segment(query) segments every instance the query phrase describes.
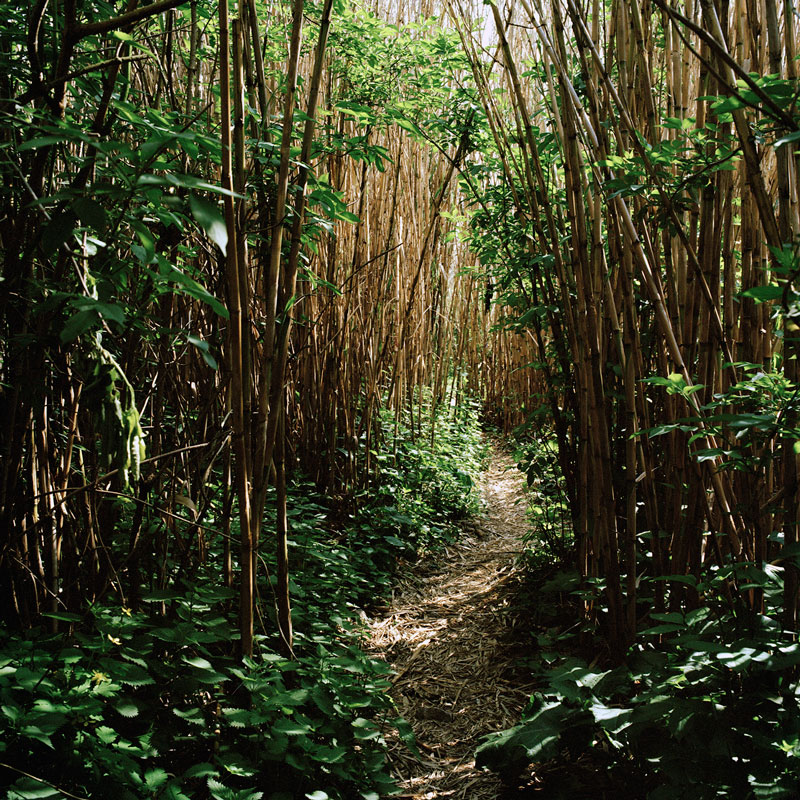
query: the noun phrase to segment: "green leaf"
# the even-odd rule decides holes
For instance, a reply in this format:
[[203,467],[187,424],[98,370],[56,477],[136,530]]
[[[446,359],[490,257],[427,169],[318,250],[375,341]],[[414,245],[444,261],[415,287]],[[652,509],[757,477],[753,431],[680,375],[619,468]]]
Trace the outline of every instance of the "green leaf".
[[209,345],[206,341],[199,337],[192,334],[189,334],[187,338],[189,342],[199,349],[204,360],[211,368],[216,370],[218,367],[217,361],[210,352]]
[[53,145],[61,142],[71,140],[71,136],[67,133],[55,135],[48,135],[31,139],[20,144],[17,148],[18,151],[24,151],[32,149],[36,149]]
[[201,762],[187,769],[183,777],[187,779],[193,778],[214,777],[218,775],[218,772],[212,764],[207,762]]
[[586,712],[581,712],[570,709],[557,702],[547,704],[531,718],[522,724],[504,731],[488,735],[475,752],[476,764],[478,768],[485,767],[500,772],[520,768],[531,762],[543,762],[556,757],[561,749],[561,737],[572,729],[576,730],[593,718]]
[[42,612],[41,616],[63,621],[76,622],[81,622],[81,615],[70,612]]
[[71,238],[76,224],[76,218],[74,214],[70,209],[56,214],[52,218],[43,229],[41,239],[41,245],[45,255],[49,257],[55,254],[59,249],[63,245]]
[[289,735],[302,735],[313,731],[310,725],[288,718],[283,718],[276,721],[272,728],[274,732]]
[[10,789],[7,796],[8,800],[39,800],[42,798],[63,797],[60,791],[46,784],[28,777],[20,778]]
[[125,700],[118,702],[115,706],[115,708],[119,714],[127,718],[133,718],[137,716],[139,712],[138,706],[132,700]]
[[131,245],[131,250],[140,262],[145,265],[151,264],[155,258],[155,241],[152,234],[144,224],[138,220],[132,220],[130,224],[139,239],[140,245]]
[[93,199],[83,197],[75,199],[72,203],[72,207],[81,223],[85,226],[94,228],[96,231],[101,232],[105,230],[107,226],[107,217],[106,212],[102,205]]
[[183,598],[184,594],[180,592],[168,589],[162,589],[160,590],[154,590],[143,595],[141,600],[144,602],[161,602]]
[[200,301],[208,304],[216,313],[225,318],[229,318],[229,313],[223,304],[198,282],[159,255],[158,259],[160,276],[164,279],[178,284],[184,293]]
[[119,737],[115,730],[107,726],[100,726],[95,730],[99,740],[105,744],[111,744]]
[[788,143],[795,141],[800,140],[800,131],[794,131],[782,137],[775,142],[774,146],[776,149]]
[[228,232],[225,221],[216,204],[191,193],[189,200],[192,213],[198,223],[203,229],[211,240],[216,243],[224,255],[227,255]]
[[92,300],[92,307],[104,320],[115,322],[122,326],[125,324],[126,316],[123,308],[117,304],[111,303],[105,303]]
[[255,768],[247,762],[240,756],[236,754],[226,754],[219,757],[219,763],[231,774],[241,777],[251,777],[256,774]]
[[168,781],[169,777],[166,771],[161,768],[154,768],[145,773],[145,782],[148,788],[152,791],[156,790]]
[[355,730],[354,731],[355,738],[364,741],[374,740],[380,736],[380,732],[372,721],[359,717],[352,722],[352,726]]
[[205,721],[199,708],[192,708],[185,711],[177,708],[173,708],[173,713],[180,718],[189,723],[195,725],[204,725]]
[[50,738],[49,734],[42,730],[39,726],[33,725],[26,725],[21,728],[21,734],[29,738],[40,742],[53,749],[55,749]]
[[213,670],[213,665],[208,660],[198,656],[183,656],[183,661],[190,665],[203,670]]
[[110,666],[108,671],[113,674],[114,679],[125,685],[136,687],[155,684],[155,680],[150,676],[148,672],[135,664],[122,662],[117,662],[112,666]]
[[238,728],[242,728],[246,727],[252,723],[252,713],[248,710],[237,708],[225,708],[222,712],[225,718],[232,727]]
[[310,793],[306,793],[305,796],[309,800],[330,800],[329,795],[325,792],[321,790],[317,790]]
[[783,287],[775,285],[769,285],[750,288],[741,292],[741,296],[752,299],[759,303],[781,299],[784,291]]

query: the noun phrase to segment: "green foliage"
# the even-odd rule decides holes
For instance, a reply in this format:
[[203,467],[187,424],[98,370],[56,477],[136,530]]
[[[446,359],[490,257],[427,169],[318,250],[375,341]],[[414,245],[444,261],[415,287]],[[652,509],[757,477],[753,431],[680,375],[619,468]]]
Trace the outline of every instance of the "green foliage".
[[411,554],[426,549],[433,549],[451,540],[458,530],[457,523],[479,510],[479,500],[475,480],[487,456],[487,447],[480,432],[477,403],[468,401],[457,407],[439,406],[433,409],[428,405],[421,420],[413,420],[407,411],[397,425],[389,412],[383,415],[384,429],[389,430],[385,451],[378,455],[381,479],[369,511],[373,531],[396,545],[400,553]]
[[555,445],[549,435],[527,434],[518,438],[515,454],[518,469],[525,474],[528,487],[528,514],[531,525],[523,536],[523,557],[528,568],[532,570],[565,561],[572,547],[571,523],[565,499],[564,480],[560,469]]
[[[786,378],[781,370],[768,370],[761,364],[739,362],[729,366],[738,369],[739,379],[724,391],[714,395],[711,401],[700,406],[704,416],[702,421],[696,416],[680,418],[673,422],[643,431],[640,434],[655,438],[677,430],[685,433],[689,444],[704,440],[710,432],[721,445],[714,448],[694,448],[694,456],[698,461],[718,460],[720,468],[754,473],[773,458],[773,450],[768,445],[784,437],[800,438],[800,430],[788,423],[797,407],[797,393],[795,388]],[[687,387],[681,375],[673,374],[666,379],[656,375],[641,382],[664,387],[668,394],[676,394],[686,397],[703,389],[700,384]]]
[[[239,799],[290,800],[323,796],[333,800],[382,797],[391,791],[382,731],[393,724],[410,744],[414,739],[391,705],[387,664],[368,657],[359,645],[358,615],[388,588],[399,557],[409,558],[456,535],[456,522],[478,507],[474,481],[485,451],[478,425],[476,404],[436,411],[436,446],[430,449],[430,418],[423,423],[421,435],[402,425],[378,455],[382,476],[374,498],[349,517],[343,530],[333,525],[331,502],[298,476],[290,489],[289,515],[296,658],[289,660],[277,654],[274,634],[257,636],[257,656],[242,663],[235,659],[237,624],[230,611],[234,593],[220,583],[221,540],[211,538],[207,561],[193,576],[143,586],[137,610],[122,602],[90,607],[84,616],[63,612],[47,615],[63,632],[56,634],[39,629],[22,636],[5,633],[0,640],[0,763],[0,782],[11,798],[64,797],[59,788],[86,797]],[[268,547],[263,554],[260,596],[271,597],[274,555]],[[268,498],[267,525],[273,524],[274,493]],[[266,611],[265,630],[275,631],[273,615]],[[168,573],[180,574],[179,563],[168,561]],[[131,510],[123,503],[123,527]]]
[[[782,567],[733,562],[724,570],[711,570],[695,587],[707,604],[688,612],[650,613],[651,625],[640,633],[621,666],[605,668],[580,657],[576,636],[560,634],[557,629],[538,636],[539,653],[529,664],[540,686],[518,727],[488,736],[477,751],[478,763],[493,770],[519,772],[532,762],[561,761],[590,752],[599,769],[608,770],[620,787],[640,787],[633,796],[657,800],[669,797],[794,797],[800,776],[800,714],[797,672],[800,650],[794,636],[779,623],[778,604],[782,589]],[[726,599],[726,585],[733,580],[765,592],[771,613],[757,614],[744,605],[731,608]],[[537,602],[548,605],[570,588],[578,596],[577,585],[566,576],[543,585]]]
[[[0,695],[1,761],[12,766],[1,777],[14,799],[28,797],[32,779],[39,787],[56,786],[94,798],[114,794],[127,798],[239,797],[305,796],[306,792],[324,790],[332,800],[390,788],[378,724],[391,716],[386,665],[364,656],[349,633],[334,635],[333,626],[312,636],[295,661],[284,660],[263,644],[259,656],[240,665],[228,654],[237,629],[222,611],[231,592],[199,584],[184,591],[154,591],[143,598],[153,613],[97,607],[81,625],[74,615],[55,615],[76,627],[72,635],[5,636],[1,642]],[[16,767],[36,776],[29,779],[12,768]]]

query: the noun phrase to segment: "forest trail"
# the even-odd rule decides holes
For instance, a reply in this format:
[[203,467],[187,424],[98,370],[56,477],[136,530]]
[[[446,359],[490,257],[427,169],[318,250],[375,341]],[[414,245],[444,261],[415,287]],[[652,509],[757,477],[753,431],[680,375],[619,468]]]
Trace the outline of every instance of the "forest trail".
[[397,797],[419,800],[453,799],[494,800],[502,794],[498,776],[475,770],[474,749],[482,735],[516,725],[531,689],[517,663],[525,652],[519,628],[527,627],[512,604],[519,575],[514,562],[520,551],[520,539],[527,527],[522,477],[507,452],[495,446],[489,468],[482,477],[481,488],[486,510],[461,537],[433,562],[422,561],[406,580],[397,586],[388,613],[370,623],[372,653],[386,659],[395,671],[392,694],[399,712],[412,725],[422,759],[416,759],[400,741],[391,743],[390,757],[393,773],[402,791]]

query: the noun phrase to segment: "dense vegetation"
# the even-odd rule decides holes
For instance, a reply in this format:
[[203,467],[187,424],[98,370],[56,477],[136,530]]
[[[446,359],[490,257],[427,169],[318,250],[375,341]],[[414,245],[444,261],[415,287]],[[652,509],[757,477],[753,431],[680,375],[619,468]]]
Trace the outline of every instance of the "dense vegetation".
[[[218,531],[209,530],[203,561],[188,568],[185,554],[167,554],[162,565],[170,577],[165,589],[151,584],[135,599],[111,594],[80,612],[43,612],[39,626],[0,638],[1,764],[9,798],[80,796],[255,798],[377,798],[393,787],[386,769],[383,734],[392,727],[413,747],[409,726],[399,719],[387,694],[389,668],[362,652],[359,616],[382,600],[398,563],[412,563],[420,552],[437,548],[456,535],[458,522],[479,508],[473,481],[485,454],[474,410],[433,414],[428,405],[414,432],[406,415],[376,455],[382,469],[380,486],[347,509],[335,505],[297,472],[288,487],[294,635],[290,657],[282,657],[276,636],[275,556],[265,552],[256,584],[263,617],[255,635],[256,655],[241,660],[233,591],[224,584],[224,546]],[[275,526],[276,499],[274,490],[268,494],[265,520]],[[124,504],[119,517],[129,525],[136,506]],[[434,420],[439,430],[435,449],[429,445]]]
[[[538,369],[545,375],[541,414],[527,422],[538,437],[553,437],[559,453],[548,482],[562,489],[572,526],[566,538],[558,505],[538,514],[555,556],[572,547],[566,574],[544,576],[538,607],[552,631],[541,636],[532,661],[541,685],[520,727],[489,738],[479,750],[479,762],[511,772],[527,764],[591,752],[596,764],[636,796],[795,797],[800,783],[797,690],[798,517],[797,494],[797,350],[796,299],[798,214],[794,149],[798,134],[795,18],[791,5],[727,3],[618,3],[606,14],[570,1],[564,4],[523,3],[516,19],[537,32],[529,37],[506,28],[499,7],[492,6],[512,116],[507,116],[487,80],[480,96],[500,153],[505,153],[499,198],[473,217],[477,244],[498,281],[505,278],[509,323],[531,331],[539,346]],[[469,50],[477,85],[487,69],[462,15],[454,20]],[[519,459],[532,478],[542,478],[541,449],[527,444]],[[582,630],[558,622],[567,597],[583,619]]]
[[[546,575],[538,608],[551,631],[530,647],[542,688],[519,727],[486,741],[480,761],[512,774],[532,762],[579,756],[587,749],[645,795],[792,797],[798,784],[798,407],[798,82],[795,8],[740,0],[492,3],[474,7],[456,0],[386,3],[163,0],[151,4],[37,0],[28,6],[5,3],[0,21],[0,142],[2,269],[0,292],[0,557],[2,780],[15,797],[101,796],[113,789],[137,797],[375,797],[389,790],[379,724],[389,720],[411,741],[382,694],[387,673],[358,648],[357,610],[387,588],[394,570],[453,534],[452,523],[474,508],[473,479],[481,459],[476,417],[520,436],[520,461],[538,498],[529,564]],[[581,620],[576,642],[558,638],[564,610]],[[671,769],[689,751],[691,768]]]

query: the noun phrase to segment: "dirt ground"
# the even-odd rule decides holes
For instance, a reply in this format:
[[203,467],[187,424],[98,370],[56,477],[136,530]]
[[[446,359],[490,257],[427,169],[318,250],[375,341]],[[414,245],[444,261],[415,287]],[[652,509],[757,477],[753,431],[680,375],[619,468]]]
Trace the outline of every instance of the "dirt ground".
[[528,525],[525,512],[524,481],[508,454],[496,448],[489,468],[484,475],[481,488],[486,505],[484,514],[467,529],[463,538],[439,556],[421,561],[396,589],[390,608],[383,617],[370,621],[372,654],[385,658],[395,670],[392,693],[400,714],[413,726],[422,760],[416,758],[401,742],[392,741],[390,755],[393,771],[402,791],[397,797],[419,800],[460,799],[495,800],[503,793],[498,777],[475,769],[473,753],[482,735],[515,725],[533,687],[518,661],[524,656],[529,627],[513,604],[515,585],[519,576],[514,562],[521,549],[520,539]]

